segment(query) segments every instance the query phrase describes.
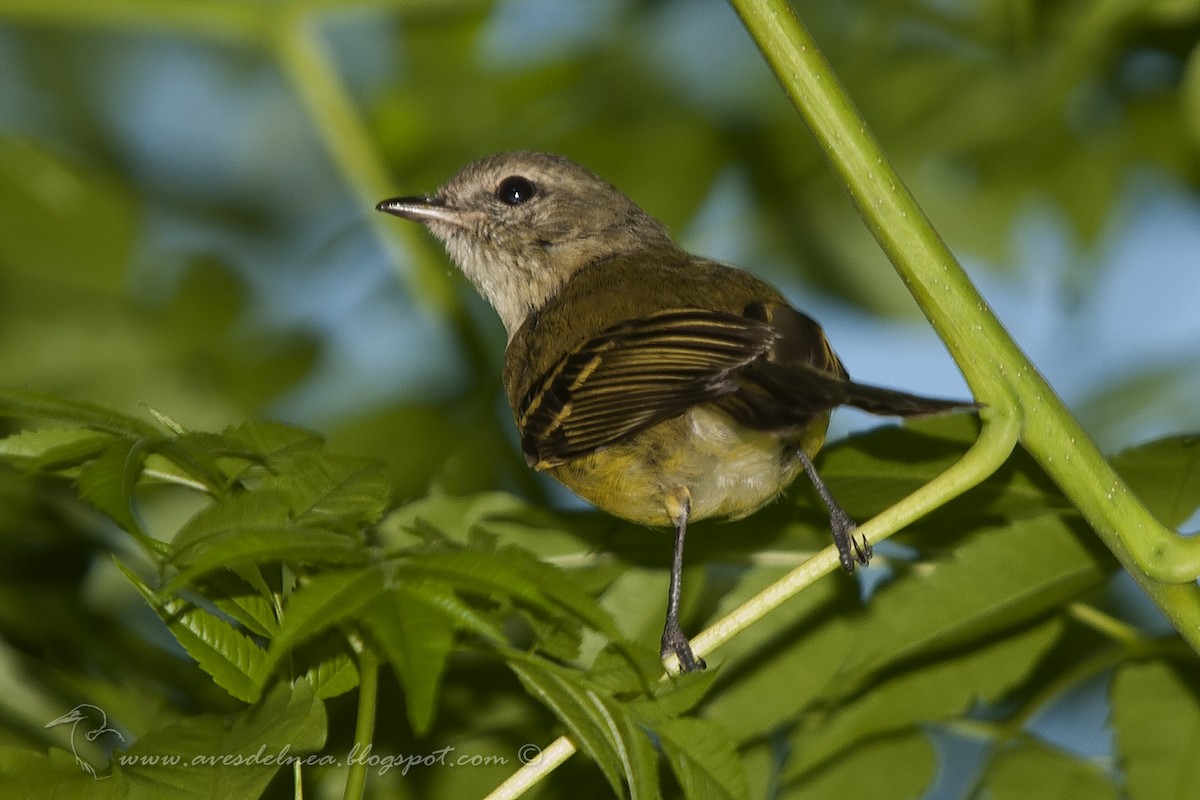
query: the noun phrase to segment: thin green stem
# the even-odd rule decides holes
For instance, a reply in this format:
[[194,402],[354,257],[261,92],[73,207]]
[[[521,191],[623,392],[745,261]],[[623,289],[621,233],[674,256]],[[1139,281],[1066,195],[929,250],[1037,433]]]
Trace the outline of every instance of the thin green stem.
[[1000,324],[885,157],[813,41],[785,0],[730,0],[781,83],[808,124],[868,226],[955,359],[976,396],[989,406],[989,414],[1002,405],[1014,407],[1013,414],[1024,421],[1020,440],[1107,545],[1195,649],[1200,650],[1200,593],[1194,583],[1200,572],[1200,538],[1181,537],[1158,522],[1113,471],[1080,426]]
[[539,782],[576,752],[576,746],[567,736],[561,736],[541,751],[537,758],[527,763],[486,796],[484,800],[511,800],[523,794],[534,785]]
[[[1016,418],[998,410],[986,416],[979,438],[962,458],[938,477],[859,527],[857,532],[874,544],[883,540],[984,480],[1006,461],[1016,444],[1020,427]],[[837,549],[831,545],[690,640],[696,655],[703,657],[821,578],[839,567]],[[669,673],[678,671],[678,664],[672,655],[666,662]]]
[[[354,753],[369,753],[373,738],[378,697],[378,676],[380,663],[378,655],[370,644],[356,638],[351,642],[358,655],[359,684],[356,725],[354,739]],[[343,800],[361,800],[364,794],[368,763],[367,758],[359,758],[349,765]]]

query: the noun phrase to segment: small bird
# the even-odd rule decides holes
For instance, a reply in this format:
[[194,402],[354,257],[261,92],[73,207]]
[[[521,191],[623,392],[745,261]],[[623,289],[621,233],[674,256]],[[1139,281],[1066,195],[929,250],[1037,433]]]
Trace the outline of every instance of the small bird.
[[528,466],[549,474],[600,509],[638,524],[673,527],[676,534],[661,655],[675,654],[683,671],[703,668],[678,624],[683,552],[688,521],[712,517],[742,518],[777,497],[804,470],[829,511],[833,536],[845,571],[870,561],[871,547],[823,483],[811,461],[823,443],[832,408],[845,404],[878,414],[908,417],[976,407],[973,403],[931,398],[853,382],[816,322],[790,305],[778,290],[744,270],[688,253],[673,241],[665,227],[613,186],[564,156],[510,151],[469,163],[432,196],[399,197],[378,203],[377,210],[424,224],[444,245],[455,264],[497,312],[508,334],[502,378]]

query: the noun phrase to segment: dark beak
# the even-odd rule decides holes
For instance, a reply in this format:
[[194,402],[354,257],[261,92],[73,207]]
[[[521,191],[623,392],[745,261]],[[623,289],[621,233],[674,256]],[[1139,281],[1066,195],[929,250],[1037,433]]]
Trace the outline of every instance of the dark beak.
[[433,221],[457,223],[460,217],[458,210],[448,207],[440,197],[418,196],[416,197],[402,197],[385,200],[377,204],[376,209],[389,214],[421,223],[427,223]]

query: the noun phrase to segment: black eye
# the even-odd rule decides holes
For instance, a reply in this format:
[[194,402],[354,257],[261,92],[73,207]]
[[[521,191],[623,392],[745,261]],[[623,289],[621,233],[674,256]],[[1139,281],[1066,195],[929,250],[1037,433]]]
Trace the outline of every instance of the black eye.
[[511,176],[504,179],[499,183],[495,192],[496,197],[506,204],[513,205],[520,205],[532,198],[536,193],[536,188],[532,182],[522,176]]

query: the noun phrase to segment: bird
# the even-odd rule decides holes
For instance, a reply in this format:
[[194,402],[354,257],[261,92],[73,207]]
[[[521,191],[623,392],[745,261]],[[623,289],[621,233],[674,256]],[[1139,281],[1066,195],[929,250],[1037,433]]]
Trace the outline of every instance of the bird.
[[873,549],[821,479],[812,460],[824,442],[831,410],[846,404],[875,414],[908,417],[975,408],[972,402],[933,398],[852,381],[817,321],[794,307],[778,289],[743,269],[690,253],[674,242],[667,228],[614,186],[571,159],[552,153],[513,151],[481,158],[464,166],[433,194],[392,198],[376,204],[379,211],[422,224],[442,243],[452,261],[497,313],[507,334],[502,380],[528,466],[549,475],[604,512],[645,526],[674,528],[674,547],[660,651],[664,659],[673,654],[683,672],[704,668],[678,622],[687,523],[704,518],[743,518],[771,502],[804,471],[828,510],[841,565],[848,573],[869,561]]

